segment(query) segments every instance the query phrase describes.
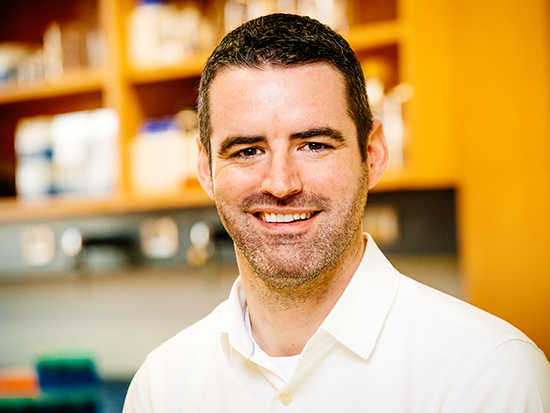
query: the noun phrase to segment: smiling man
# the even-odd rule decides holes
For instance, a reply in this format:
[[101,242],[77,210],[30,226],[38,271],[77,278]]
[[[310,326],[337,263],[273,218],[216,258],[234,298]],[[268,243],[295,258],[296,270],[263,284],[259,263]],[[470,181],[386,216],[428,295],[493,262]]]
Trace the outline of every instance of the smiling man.
[[201,185],[214,200],[223,223],[234,242],[240,274],[228,299],[210,314],[151,353],[130,386],[124,412],[260,412],[281,411],[316,412],[548,412],[550,408],[550,368],[542,352],[519,331],[499,319],[398,274],[361,227],[368,192],[384,173],[389,155],[380,121],[373,120],[367,102],[365,83],[359,62],[345,40],[327,27],[307,17],[278,14],[250,21],[226,36],[206,63],[199,90],[199,116],[200,126],[198,172]]
[[238,263],[252,323],[252,333],[263,350],[274,356],[293,356],[300,353],[347,286],[362,258],[365,242],[361,226],[369,183],[374,186],[387,164],[387,151],[383,134],[378,122],[374,125],[368,145],[368,162],[362,159],[355,126],[348,112],[343,75],[327,63],[315,63],[296,67],[226,68],[218,74],[210,86],[210,106],[212,129],[210,140],[212,160],[210,165],[205,149],[201,151],[199,165],[201,183],[216,203],[221,219],[235,243]]

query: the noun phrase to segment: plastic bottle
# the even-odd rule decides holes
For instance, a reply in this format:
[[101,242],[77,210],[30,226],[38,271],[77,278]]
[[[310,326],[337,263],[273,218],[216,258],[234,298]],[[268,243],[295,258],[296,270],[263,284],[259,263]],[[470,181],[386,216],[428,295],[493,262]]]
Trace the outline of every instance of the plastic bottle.
[[184,55],[183,37],[181,29],[181,20],[180,13],[177,7],[170,4],[166,4],[160,0],[143,0],[132,10],[128,25],[129,31],[128,35],[129,53],[132,63],[137,66],[154,66],[171,65],[180,62]]
[[182,188],[185,183],[187,171],[186,156],[187,145],[183,133],[172,117],[162,119],[152,119],[144,122],[139,133],[134,139],[131,147],[132,169],[132,186],[137,192],[146,193],[170,193]]
[[24,118],[19,121],[15,133],[15,150],[17,158],[16,175],[16,190],[18,195],[23,199],[40,198],[48,195],[53,192],[52,172],[52,148],[51,125],[51,117],[43,116],[32,118]]

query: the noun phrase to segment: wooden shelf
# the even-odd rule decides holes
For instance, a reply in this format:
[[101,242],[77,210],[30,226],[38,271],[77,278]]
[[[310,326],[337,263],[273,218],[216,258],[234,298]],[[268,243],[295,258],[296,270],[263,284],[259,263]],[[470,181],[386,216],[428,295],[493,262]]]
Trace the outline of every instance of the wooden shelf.
[[[131,0],[77,0],[82,4],[95,7],[105,35],[107,50],[106,67],[68,71],[58,80],[47,80],[25,85],[0,85],[0,105],[6,108],[0,119],[0,149],[6,153],[13,152],[13,132],[18,117],[60,113],[108,106],[117,111],[120,117],[120,154],[121,176],[118,195],[102,199],[58,197],[31,203],[16,199],[0,200],[0,223],[27,220],[37,220],[79,215],[93,215],[192,207],[213,204],[200,188],[164,196],[140,197],[133,195],[129,177],[130,166],[129,145],[140,123],[145,119],[171,116],[182,108],[194,106],[196,97],[196,81],[200,76],[210,52],[201,53],[173,66],[153,67],[136,67],[129,64],[126,48],[127,20],[135,2]],[[434,82],[434,76],[424,75],[425,70],[411,69],[412,51],[430,43],[410,43],[415,32],[409,16],[392,2],[354,0],[356,18],[349,31],[341,33],[363,59],[371,53],[388,57],[393,84],[399,81],[410,82],[413,87],[417,86],[419,75],[429,78],[428,86],[422,84],[409,113],[411,128],[411,144],[410,161],[402,171],[389,171],[374,190],[381,191],[450,187],[455,183],[450,173],[433,159],[449,159],[448,145],[440,144],[430,151],[428,141],[434,136],[444,136],[445,131],[432,127],[434,123],[431,116],[428,123],[419,109],[432,106],[433,96],[442,89],[436,84],[433,95],[425,96],[421,93]],[[72,3],[67,0],[57,0],[60,10],[52,11],[51,17],[60,18],[62,8]],[[46,24],[40,18],[36,22],[24,23],[28,30]],[[18,13],[13,19],[21,20],[23,6],[17,6]],[[84,18],[77,11],[68,17],[76,20]],[[5,158],[15,165],[13,156]],[[433,157],[435,151],[444,155]],[[42,14],[51,13],[43,9]]]
[[176,193],[153,195],[140,195],[136,194],[105,197],[94,197],[54,196],[37,200],[26,200],[11,198],[0,200],[0,224],[5,224],[56,219],[103,215],[112,215],[197,207],[213,206],[213,202],[198,184]]
[[207,52],[191,57],[177,65],[160,67],[142,68],[136,67],[130,68],[128,77],[133,84],[140,84],[153,83],[200,76],[205,63],[211,52]]
[[104,86],[105,70],[102,68],[85,68],[77,70],[67,71],[63,76],[58,79],[52,80],[41,80],[31,84],[13,84],[0,85],[0,104],[8,104],[18,102],[36,100],[47,98],[77,94],[102,90]]
[[[132,67],[128,69],[129,73],[128,77],[133,84],[140,84],[153,83],[200,76],[205,63],[211,52],[206,52],[189,58],[177,65],[160,67]],[[402,26],[398,20],[365,25],[355,26],[348,32],[342,33],[353,48],[360,50],[384,46],[397,44],[400,40],[402,33]]]

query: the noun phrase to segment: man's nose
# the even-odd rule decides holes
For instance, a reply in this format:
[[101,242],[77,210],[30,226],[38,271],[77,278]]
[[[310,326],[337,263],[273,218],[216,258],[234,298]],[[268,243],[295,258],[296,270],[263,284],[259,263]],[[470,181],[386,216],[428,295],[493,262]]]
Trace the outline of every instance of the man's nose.
[[268,193],[278,198],[283,199],[302,191],[302,183],[296,162],[289,153],[275,155],[271,158],[267,172],[262,184],[261,188],[264,193]]

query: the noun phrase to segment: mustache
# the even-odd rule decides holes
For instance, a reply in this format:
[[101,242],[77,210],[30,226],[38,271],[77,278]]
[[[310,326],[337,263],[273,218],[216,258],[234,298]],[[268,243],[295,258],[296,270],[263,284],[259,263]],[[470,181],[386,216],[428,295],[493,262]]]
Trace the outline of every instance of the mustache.
[[244,199],[241,205],[242,209],[246,211],[259,206],[265,207],[270,206],[284,207],[303,208],[305,207],[313,209],[322,209],[326,210],[330,208],[330,203],[328,199],[315,194],[300,192],[300,193],[283,198],[279,198],[267,193],[259,192],[248,196]]

